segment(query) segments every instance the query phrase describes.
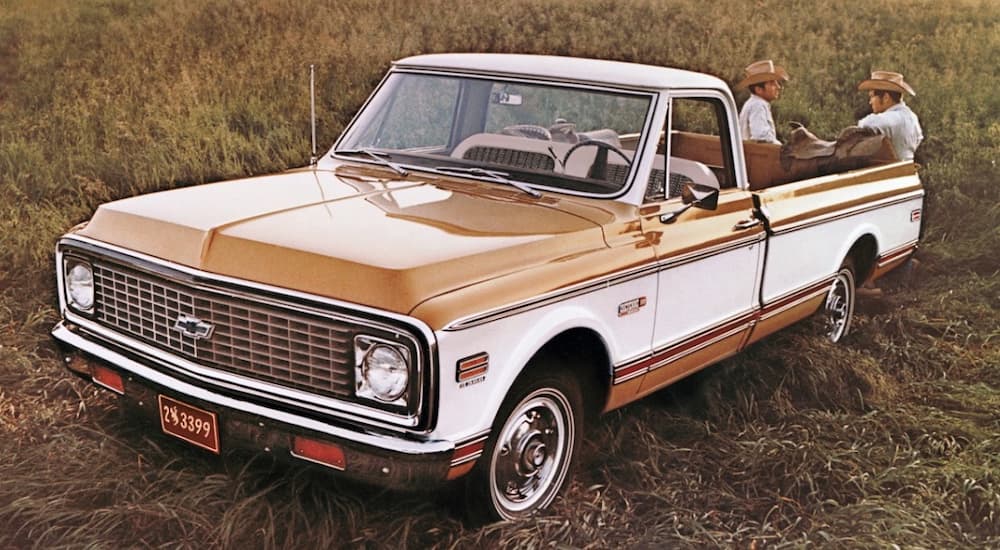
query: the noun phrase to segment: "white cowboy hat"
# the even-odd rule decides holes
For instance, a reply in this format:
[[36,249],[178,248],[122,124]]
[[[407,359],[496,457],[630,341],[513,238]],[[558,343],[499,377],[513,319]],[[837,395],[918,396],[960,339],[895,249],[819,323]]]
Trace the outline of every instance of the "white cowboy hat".
[[857,89],[862,90],[881,90],[908,93],[914,97],[916,94],[912,87],[904,81],[902,74],[888,71],[872,71],[870,79],[862,81]]
[[772,60],[761,60],[753,63],[746,67],[746,76],[734,88],[741,89],[757,84],[774,80],[788,81],[790,79],[788,74],[785,69],[774,64]]

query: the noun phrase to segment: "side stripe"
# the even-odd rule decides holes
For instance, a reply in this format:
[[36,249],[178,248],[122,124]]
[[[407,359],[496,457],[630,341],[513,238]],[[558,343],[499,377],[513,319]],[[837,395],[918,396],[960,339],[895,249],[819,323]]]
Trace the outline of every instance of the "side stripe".
[[[477,314],[455,320],[442,330],[455,331],[482,325],[490,322],[555,303],[574,297],[594,292],[670,268],[689,263],[749,245],[763,240],[765,235],[761,234],[745,239],[724,243],[715,247],[661,260],[558,290],[521,302],[510,304]],[[925,192],[919,190],[866,205],[819,216],[775,228],[774,235],[780,235],[819,225],[922,198]]]
[[750,327],[754,323],[758,313],[754,311],[688,338],[684,338],[680,341],[649,356],[634,362],[625,364],[615,367],[613,384],[619,384],[666,365],[702,349]]
[[558,290],[524,301],[507,305],[478,314],[455,320],[442,330],[455,331],[482,325],[494,321],[579,296],[594,292],[650,275],[654,275],[661,271],[748,246],[764,240],[764,233],[752,237],[724,243],[705,250],[699,250],[663,260],[654,261],[647,264]]
[[896,249],[886,252],[879,257],[877,264],[878,268],[882,268],[907,256],[915,252],[918,247],[915,240]]
[[895,197],[892,197],[858,207],[821,215],[785,225],[779,225],[774,228],[774,235],[779,235],[815,226],[896,205],[905,203],[924,197],[924,190],[919,190]]
[[648,356],[616,366],[614,370],[613,385],[623,383],[680,359],[751,327],[762,319],[770,318],[827,292],[835,277],[830,277],[778,298],[765,305],[762,309],[758,309],[706,330],[691,337],[687,337]]
[[821,281],[775,299],[765,305],[760,313],[760,319],[768,319],[828,291],[833,282],[836,277],[832,276]]

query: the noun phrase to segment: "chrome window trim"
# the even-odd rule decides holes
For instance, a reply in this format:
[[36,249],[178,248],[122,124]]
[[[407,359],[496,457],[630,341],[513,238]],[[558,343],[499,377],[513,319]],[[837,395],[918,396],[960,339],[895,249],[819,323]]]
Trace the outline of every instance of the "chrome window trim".
[[[737,130],[738,124],[738,110],[732,95],[721,90],[709,88],[681,88],[669,90],[669,97],[668,114],[670,126],[669,130],[672,135],[673,127],[673,99],[712,99],[720,101],[724,107],[730,144],[729,155],[733,163],[734,187],[745,191],[749,190],[748,172],[742,142]],[[667,143],[668,152],[671,144]]]
[[[107,251],[170,271],[180,272],[198,281],[181,281],[155,271],[150,274],[200,290],[289,310],[335,319],[365,328],[394,333],[410,341],[418,356],[414,360],[417,394],[413,411],[402,414],[332,398],[318,396],[302,391],[203,366],[104,327],[96,322],[77,313],[67,306],[64,291],[60,292],[60,308],[65,319],[117,344],[157,359],[163,367],[208,384],[337,417],[362,422],[375,420],[380,424],[417,430],[423,420],[428,432],[434,424],[436,385],[436,341],[433,331],[425,324],[414,318],[301,292],[206,272],[77,235],[61,237],[57,244],[56,261],[60,268],[57,273],[58,284],[65,289],[61,266],[68,247],[78,255],[89,253],[100,257],[100,251]],[[366,318],[322,309],[322,305],[388,319],[413,329],[416,335],[410,334],[400,327]],[[288,296],[288,302],[254,293],[254,289],[273,296]],[[126,264],[130,268],[145,272],[151,271],[142,265]]]

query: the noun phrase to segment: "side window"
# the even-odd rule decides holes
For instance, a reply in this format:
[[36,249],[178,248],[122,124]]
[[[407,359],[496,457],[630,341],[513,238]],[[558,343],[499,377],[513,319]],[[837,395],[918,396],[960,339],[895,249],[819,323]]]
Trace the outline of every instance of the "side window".
[[646,194],[646,202],[655,202],[680,196],[684,185],[690,183],[721,188],[735,187],[735,182],[726,111],[720,99],[708,97],[672,98],[667,123],[661,134],[660,142]]

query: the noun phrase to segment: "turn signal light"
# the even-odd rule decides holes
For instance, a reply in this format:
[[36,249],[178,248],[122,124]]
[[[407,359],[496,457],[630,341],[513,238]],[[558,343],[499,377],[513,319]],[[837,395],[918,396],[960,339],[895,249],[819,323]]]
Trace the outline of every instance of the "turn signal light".
[[339,470],[344,470],[346,467],[346,461],[345,456],[341,447],[335,444],[314,440],[299,436],[295,436],[293,440],[292,451],[292,455],[298,458],[314,462]]
[[95,365],[92,368],[92,378],[94,382],[100,385],[118,393],[124,395],[125,391],[123,380],[120,374],[103,366]]
[[456,382],[465,382],[485,375],[489,368],[489,356],[487,352],[482,352],[475,355],[459,360],[457,364],[456,373]]

